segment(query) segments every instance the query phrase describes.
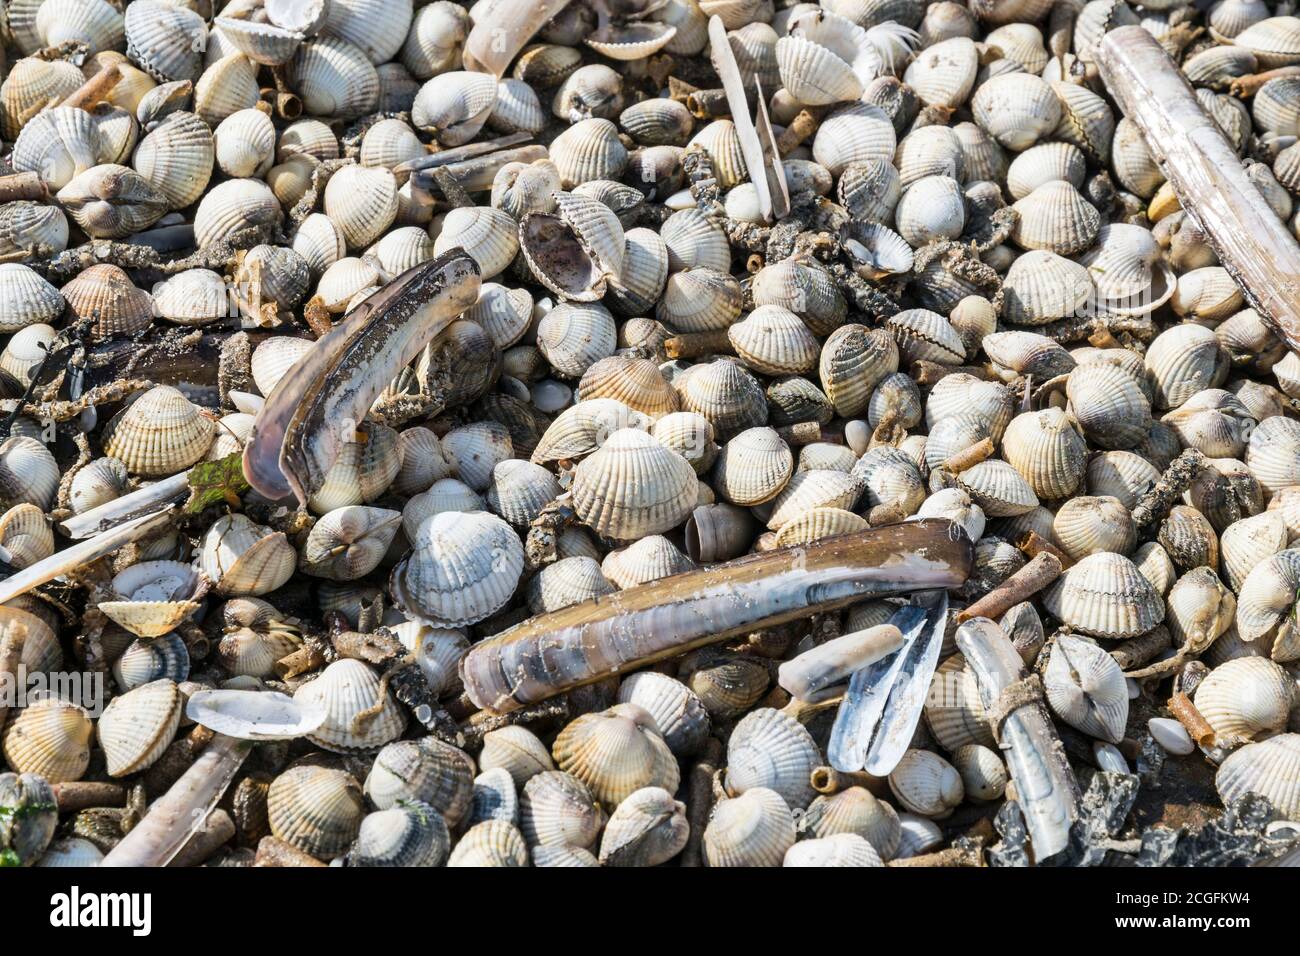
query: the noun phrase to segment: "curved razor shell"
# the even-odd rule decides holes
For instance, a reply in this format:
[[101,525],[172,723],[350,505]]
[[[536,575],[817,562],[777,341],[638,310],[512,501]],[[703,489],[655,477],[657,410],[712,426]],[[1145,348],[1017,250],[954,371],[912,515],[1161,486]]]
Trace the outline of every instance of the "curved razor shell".
[[[782,165],[773,161],[772,151],[765,153],[757,125],[750,119],[745,80],[741,73],[721,18],[715,14],[709,21],[710,54],[712,62],[722,82],[743,156],[749,173],[748,177],[757,192],[760,210],[765,222],[789,214],[789,198]],[[764,132],[771,138],[771,130],[757,77],[752,77],[755,84],[759,115],[759,126],[766,126]]]
[[737,635],[866,598],[926,589],[957,587],[967,578],[973,559],[973,546],[956,525],[945,519],[930,519],[826,539],[813,544],[750,555],[725,564],[684,573],[588,601],[525,621],[495,638],[475,645],[461,662],[461,675],[467,693],[476,705],[503,714],[577,687]]
[[462,250],[456,249],[412,268],[354,308],[281,378],[256,418],[243,458],[244,475],[252,487],[270,500],[279,500],[293,492],[302,504],[321,486],[327,473],[379,394],[428,343],[479,297],[480,271],[476,261]]
[[[1015,708],[1002,723],[1001,746],[1016,788],[1037,861],[1041,862],[1068,846],[1071,823],[1078,817],[1080,796],[1077,781],[1066,759],[1063,746],[1053,727],[1044,702],[1038,701]],[[1004,690],[1024,677],[1024,664],[1018,652],[995,622],[981,617],[966,622],[957,629],[956,643],[976,678],[981,701],[986,711],[993,713]]]
[[160,799],[152,804],[146,817],[123,838],[99,864],[103,867],[128,867],[165,866],[180,850],[218,803],[254,746],[248,742],[217,734],[197,759]]
[[476,8],[474,25],[467,38],[463,53],[464,69],[472,71],[493,73],[500,79],[516,56],[542,26],[562,12],[571,0],[487,0]]

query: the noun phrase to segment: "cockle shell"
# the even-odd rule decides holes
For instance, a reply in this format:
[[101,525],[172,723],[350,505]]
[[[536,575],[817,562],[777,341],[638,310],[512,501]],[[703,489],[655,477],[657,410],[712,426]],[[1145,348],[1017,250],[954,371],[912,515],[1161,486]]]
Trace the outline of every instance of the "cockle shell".
[[0,518],[0,551],[11,566],[18,569],[26,568],[54,554],[55,543],[49,523],[41,508],[29,503],[21,503],[10,507]]
[[554,194],[556,214],[532,212],[525,215],[519,226],[518,243],[533,273],[541,283],[561,297],[581,302],[594,302],[602,296],[609,281],[621,275],[626,259],[626,239],[622,227],[613,211],[603,203],[585,196],[559,191]]
[[368,814],[362,821],[356,840],[347,855],[347,866],[423,867],[440,865],[446,860],[450,846],[450,836],[444,819],[433,807],[418,801],[410,801],[397,807]]
[[539,773],[556,769],[550,753],[544,744],[527,728],[511,725],[485,734],[483,749],[479,756],[479,767],[484,772],[500,769],[508,772],[516,788],[522,788],[531,777]]
[[694,332],[727,329],[735,323],[741,312],[742,296],[739,282],[729,273],[706,267],[683,269],[668,276],[661,299],[655,310],[656,318],[671,328],[685,332]]
[[178,726],[184,702],[178,686],[172,680],[162,679],[135,688],[113,699],[104,710],[96,725],[99,744],[105,754],[107,771],[110,776],[121,777],[146,769],[158,759],[171,742]]
[[694,471],[686,460],[643,431],[625,428],[613,433],[597,452],[580,463],[575,473],[573,486],[574,506],[580,519],[598,533],[616,539],[628,540],[668,530],[684,520],[697,501],[697,482]]
[[333,752],[347,753],[377,749],[401,735],[406,725],[405,712],[382,684],[374,670],[359,660],[341,659],[331,664],[314,680],[301,686],[295,693],[295,699],[309,705],[323,705],[327,714],[325,722],[307,737],[318,745]]
[[255,179],[232,179],[221,183],[205,194],[200,202],[194,218],[195,241],[200,247],[228,239],[246,230],[264,230],[280,223],[281,207],[275,196],[265,184]]
[[90,762],[90,745],[96,729],[87,711],[75,704],[55,698],[45,698],[34,702],[11,716],[4,730],[2,746],[7,765],[18,773],[34,773],[55,784],[78,780],[85,774]]
[[54,502],[60,481],[58,465],[50,451],[37,439],[15,434],[0,444],[0,503],[9,508],[19,504],[28,503],[47,510]]
[[1099,637],[1114,639],[1138,636],[1150,630],[1165,618],[1165,606],[1158,593],[1130,560],[1119,554],[1101,552],[1089,555],[1067,570],[1043,595],[1044,605],[1049,612],[1079,632]]
[[972,502],[968,494],[959,488],[946,488],[932,494],[920,505],[912,519],[927,517],[947,517],[963,527],[972,541],[978,541],[984,532],[986,517],[981,507]]
[[475,825],[458,841],[447,862],[448,867],[526,867],[529,861],[528,847],[523,836],[513,824],[499,820],[488,820]]
[[713,485],[723,499],[737,505],[750,506],[760,504],[777,496],[785,486],[794,468],[794,458],[784,440],[771,428],[762,427],[745,430],[724,445],[714,468]]
[[1127,555],[1135,547],[1137,534],[1127,508],[1116,498],[1080,496],[1066,501],[1058,511],[1053,523],[1054,539],[1067,556],[1076,561],[1090,554],[1107,551]]
[[167,198],[172,209],[187,207],[201,196],[208,185],[215,159],[215,147],[212,134],[205,123],[193,113],[177,112],[169,115],[138,144],[132,158],[132,166]]
[[989,517],[1007,517],[1025,513],[1038,505],[1038,499],[1032,488],[1020,474],[1008,463],[995,459],[989,459],[973,466],[957,475],[958,485],[970,495],[972,500],[981,507]]
[[148,476],[164,476],[171,475],[200,460],[210,444],[215,426],[202,412],[173,387],[160,385],[151,389],[112,419],[105,428],[104,452],[122,461],[131,472]]
[[543,568],[528,582],[527,595],[530,609],[536,614],[547,613],[612,593],[617,589],[602,575],[599,564],[594,558],[584,555],[563,558]]
[[1070,256],[1088,249],[1096,239],[1101,226],[1100,213],[1066,180],[1053,180],[1040,185],[1027,195],[1016,201],[1012,208],[1020,215],[1011,233],[1011,240],[1026,250],[1046,250],[1062,256]]
[[[63,295],[74,318],[91,320],[91,336],[98,340],[134,335],[149,325],[153,311],[153,303],[149,294],[135,286],[125,271],[116,265],[101,262],[84,270],[64,286]],[[172,390],[169,395],[177,394]]]
[[1285,729],[1288,715],[1297,699],[1297,684],[1280,665],[1264,657],[1243,657],[1228,661],[1214,668],[1198,686],[1194,698],[1197,708],[1226,746]]
[[458,826],[469,811],[472,796],[473,761],[462,751],[429,736],[415,740],[397,741],[386,745],[379,752],[365,782],[365,794],[379,809],[387,809],[408,801],[419,801],[430,806],[445,818],[450,826]]
[[898,850],[901,836],[898,814],[891,805],[879,799],[863,787],[853,786],[831,795],[817,796],[799,821],[800,832],[809,832],[820,838],[832,837],[840,834],[854,834],[868,841],[882,860],[892,859]]
[[120,626],[141,637],[154,638],[173,630],[197,611],[210,586],[205,575],[188,565],[173,561],[146,561],[135,564],[116,575],[111,583],[116,600],[101,601],[98,608]]
[[1196,324],[1176,325],[1157,336],[1147,350],[1146,365],[1154,384],[1157,408],[1177,408],[1199,391],[1220,386],[1226,378],[1229,362],[1226,354],[1212,330]]
[[130,644],[113,664],[112,672],[114,679],[120,688],[127,690],[164,678],[179,683],[188,679],[191,663],[187,648],[182,638],[175,632],[163,636],[149,639],[138,639]]
[[749,790],[737,797],[721,801],[716,807],[703,836],[703,852],[710,867],[746,867],[763,866],[774,867],[782,865],[786,853],[795,843],[795,828],[790,809],[780,795],[766,788],[759,787]]
[[111,157],[93,117],[88,111],[67,107],[54,107],[39,114],[24,125],[13,145],[11,161],[15,171],[36,172],[53,190],[60,190],[77,176]]
[[589,366],[582,376],[577,389],[577,400],[582,401],[602,397],[616,399],[631,408],[657,419],[678,409],[679,401],[677,394],[663,377],[656,365],[648,360],[616,355],[601,359]]
[[305,573],[341,581],[357,579],[375,569],[379,564],[397,532],[401,521],[401,512],[358,506],[346,506],[327,512],[313,526],[302,547],[300,567]]
[[1047,83],[1035,77],[1023,74],[1010,74],[990,78],[976,90],[971,100],[971,107],[976,122],[1003,145],[1012,150],[1023,151],[1054,130],[1062,117],[1060,101]]
[[129,168],[111,163],[105,163],[91,168],[73,177],[57,194],[58,201],[88,235],[97,238],[118,238],[147,229],[167,211],[167,198],[143,177]]
[[982,745],[964,745],[952,753],[952,763],[962,777],[965,796],[976,801],[992,801],[1002,797],[1009,779],[1007,768],[996,752]]
[[1289,536],[1286,522],[1278,511],[1268,511],[1261,514],[1245,517],[1231,524],[1222,532],[1219,543],[1223,575],[1226,582],[1235,592],[1240,593],[1251,571],[1263,561],[1287,547]]
[[282,586],[292,575],[296,565],[297,555],[283,533],[255,524],[241,513],[218,518],[203,537],[200,565],[203,571],[214,584],[215,593],[229,596],[266,594]]
[[335,117],[346,121],[373,111],[379,96],[379,79],[374,67],[363,51],[347,41],[334,37],[321,36],[304,41],[288,65],[287,75],[292,87],[301,96],[305,110],[311,115]]
[[214,271],[206,269],[191,269],[171,277],[154,289],[153,307],[157,314],[171,321],[186,325],[202,325],[228,316],[231,309],[226,281]]
[[465,9],[450,2],[436,2],[419,8],[414,17],[399,53],[399,59],[415,79],[423,81],[446,71],[458,63],[461,48],[468,34],[469,22]]
[[1300,734],[1289,733],[1276,736],[1262,742],[1249,744],[1235,751],[1223,763],[1216,774],[1215,783],[1221,797],[1226,805],[1249,791],[1264,795],[1284,818],[1290,820],[1300,819]]
[[[1005,381],[1013,381],[1020,376],[1031,376],[1039,382],[1072,372],[1077,364],[1069,352],[1049,337],[1036,333],[1017,330],[994,333],[985,337],[983,347],[995,369]],[[968,384],[972,390],[977,387],[969,378],[957,380]],[[927,418],[929,418],[929,405],[927,405]]]
[[1038,497],[1051,500],[1068,497],[1077,489],[1083,478],[1087,454],[1087,445],[1072,427],[1065,413],[1057,408],[1021,414],[1011,421],[1002,437],[1003,456],[1025,479]]
[[320,859],[332,858],[346,850],[358,834],[365,811],[361,786],[354,777],[342,770],[305,764],[290,767],[271,782],[267,797],[267,810],[270,829],[275,836]]
[[1151,425],[1151,407],[1137,380],[1118,366],[1100,363],[1082,365],[1070,373],[1066,388],[1074,416],[1086,436],[1101,448],[1131,448],[1143,439]]
[[484,512],[441,512],[421,523],[414,538],[413,550],[393,571],[391,583],[394,599],[408,614],[435,625],[455,627],[477,622],[497,611],[512,596],[523,568],[523,548],[516,534],[503,520]]
[[650,713],[670,749],[677,757],[688,757],[698,751],[708,736],[710,728],[709,714],[698,696],[682,682],[666,675],[651,671],[644,671],[629,676],[621,682],[618,693],[618,702],[638,705]]
[[159,82],[197,79],[202,63],[202,52],[206,48],[207,28],[204,18],[192,10],[155,0],[140,0],[139,5],[127,5],[124,24],[128,56]]
[[884,865],[871,843],[856,834],[845,833],[822,838],[801,841],[787,851],[782,864],[786,867],[871,867]]
[[524,786],[520,799],[520,829],[530,846],[570,846],[589,849],[595,845],[605,821],[605,815],[586,785],[574,775],[560,771],[544,771],[531,777]]
[[841,472],[825,470],[811,470],[794,473],[781,493],[772,501],[768,524],[768,528],[779,533],[787,524],[814,508],[831,507],[851,510],[863,492],[863,483],[859,477]]
[[685,847],[690,829],[685,816],[685,805],[673,799],[673,795],[661,787],[648,787],[637,791],[624,800],[609,818],[600,845],[600,862],[607,866],[656,866],[671,859]]
[[194,87],[194,111],[210,126],[215,128],[228,117],[239,111],[255,107],[259,99],[259,89],[256,66],[242,53],[233,53],[218,60],[205,69]]
[[952,811],[964,798],[962,779],[955,768],[940,756],[930,751],[911,749],[906,752],[889,775],[890,789],[902,805],[911,811],[934,819],[942,819],[950,815]]
[[693,366],[684,374],[676,378],[672,383],[678,392],[684,411],[697,413],[709,422],[718,441],[726,441],[747,428],[765,424],[768,412],[762,388],[752,376],[735,360],[719,359],[712,362]]
[[619,139],[617,127],[606,118],[592,117],[573,124],[552,141],[549,152],[564,189],[571,189],[580,184],[599,179],[619,179],[628,163],[628,152]]
[[961,189],[956,180],[948,176],[927,176],[912,184],[902,195],[895,210],[895,219],[900,235],[916,249],[938,239],[954,239],[961,235],[966,223],[965,206]]
[[777,792],[792,809],[804,809],[816,795],[809,781],[812,770],[820,764],[820,751],[806,729],[795,719],[777,710],[762,707],[746,715],[734,728],[728,743],[726,789],[733,796],[754,788],[765,788]]
[[1086,268],[1046,250],[1032,250],[1018,257],[1009,270],[1003,284],[1003,317],[1012,325],[1038,325],[1077,314],[1089,301],[1093,294],[1093,283]]
[[509,430],[498,422],[484,421],[469,424],[449,431],[442,439],[441,446],[443,453],[462,481],[478,492],[486,491],[492,482],[496,466],[513,457],[513,447]]
[[955,109],[964,103],[973,89],[979,65],[979,53],[974,42],[969,37],[959,36],[945,39],[920,51],[905,72],[903,79],[925,105]]
[[1158,539],[1176,565],[1185,570],[1204,565],[1215,567],[1218,563],[1218,545],[1216,533],[1206,517],[1192,507],[1176,504],[1161,525],[1158,534]]
[[1268,493],[1275,494],[1292,485],[1300,484],[1300,423],[1281,416],[1265,418],[1251,433],[1246,452],[1245,463]]
[[647,786],[659,786],[671,792],[676,791],[680,775],[677,763],[649,713],[634,704],[619,704],[605,711],[582,715],[566,726],[557,737],[552,749],[556,765],[581,780],[600,803],[611,810],[636,791]]
[[96,459],[77,471],[71,482],[69,498],[74,513],[79,514],[119,497],[127,491],[129,475],[125,465],[117,459],[105,457]]
[[855,417],[865,412],[872,392],[885,376],[898,371],[899,352],[893,336],[883,329],[871,329],[851,323],[836,329],[824,343],[819,363],[820,379],[827,396],[835,406],[837,412],[844,417]]
[[1230,39],[1232,43],[1255,54],[1261,68],[1266,69],[1288,65],[1300,62],[1300,19],[1293,16],[1275,16],[1250,24]]
[[[331,176],[324,193],[324,211],[338,226],[349,248],[364,247],[374,242],[383,235],[394,222],[398,209],[397,182],[389,169],[355,165],[344,167]],[[447,219],[454,218],[449,212]],[[453,210],[458,214],[464,210]],[[457,231],[453,224],[453,235]]]
[[49,61],[34,57],[26,57],[13,63],[0,89],[0,130],[9,141],[16,139],[25,123],[46,106],[59,103],[76,90],[86,79],[71,61],[57,59]]
[[66,217],[59,208],[26,201],[16,201],[0,206],[0,252],[10,261],[28,262],[34,259],[59,253],[66,248],[68,240],[68,225]]
[[1085,640],[1062,634],[1055,638],[1043,680],[1047,700],[1053,711],[1061,720],[1092,737],[1119,743],[1123,738],[1128,715],[1129,699],[1123,673],[1114,659],[1095,644]]
[[493,467],[491,484],[487,487],[487,501],[492,510],[516,527],[525,527],[540,514],[545,505],[556,498],[560,492],[559,486],[550,472],[538,465],[517,459],[508,459],[498,463]]

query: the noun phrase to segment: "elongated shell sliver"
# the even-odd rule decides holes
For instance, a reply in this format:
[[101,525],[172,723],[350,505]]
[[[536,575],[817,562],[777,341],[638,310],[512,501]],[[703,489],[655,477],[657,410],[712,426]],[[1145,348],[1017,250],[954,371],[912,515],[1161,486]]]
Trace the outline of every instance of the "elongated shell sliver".
[[538,616],[472,648],[460,665],[465,690],[476,705],[503,714],[585,684],[740,634],[867,598],[918,590],[956,587],[965,581],[973,561],[973,545],[957,525],[945,519],[930,519],[845,535],[802,546],[751,555],[718,566],[688,572]]
[[905,642],[899,650],[854,673],[836,717],[827,753],[832,766],[845,773],[863,770],[880,777],[888,776],[907,750],[922,712],[942,646],[947,615],[947,595],[940,590],[928,607],[908,606],[895,613],[890,622],[904,634]]
[[257,492],[274,501],[293,493],[303,505],[319,489],[346,442],[354,441],[355,429],[382,390],[417,356],[423,347],[479,298],[480,270],[474,259],[458,248],[407,271],[354,308],[279,380],[257,417],[242,459],[245,477]]
[[[1017,791],[1037,862],[1042,862],[1068,846],[1071,823],[1078,817],[1080,797],[1078,784],[1041,698],[1010,710],[1000,725],[1000,744]],[[958,627],[955,642],[975,676],[983,706],[988,713],[996,712],[1006,690],[1024,677],[1024,662],[998,624],[981,616]]]
[[492,73],[501,78],[512,61],[539,29],[562,12],[571,0],[536,0],[532,2],[519,2],[515,0],[490,0],[475,11],[474,25],[466,40],[463,57],[466,70]]

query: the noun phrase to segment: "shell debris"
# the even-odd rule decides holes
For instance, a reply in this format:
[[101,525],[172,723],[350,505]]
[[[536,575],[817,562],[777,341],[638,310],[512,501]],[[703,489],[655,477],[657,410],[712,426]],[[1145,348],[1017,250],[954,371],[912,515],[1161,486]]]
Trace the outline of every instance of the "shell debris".
[[[665,0],[229,0],[9,0],[0,16],[0,677],[74,675],[84,693],[0,706],[0,861],[48,865],[170,859],[181,848],[159,814],[133,837],[130,807],[45,808],[50,787],[144,793],[167,813],[226,794],[182,863],[374,866],[883,866],[1003,862],[1052,844],[1080,808],[1140,793],[1145,818],[1197,833],[1261,799],[1277,821],[1249,855],[1276,856],[1300,835],[1300,361],[1259,315],[1103,84],[1096,57],[1106,31],[1140,24],[1173,57],[1278,219],[1300,238],[1300,23],[1287,4],[1016,0]],[[835,713],[889,702],[890,766],[833,766]],[[1125,806],[1112,833],[1092,819],[1053,863],[1150,854]],[[936,590],[938,665],[898,625]],[[1050,798],[1034,789],[1032,768],[1051,770]],[[195,760],[209,733],[225,743]]]

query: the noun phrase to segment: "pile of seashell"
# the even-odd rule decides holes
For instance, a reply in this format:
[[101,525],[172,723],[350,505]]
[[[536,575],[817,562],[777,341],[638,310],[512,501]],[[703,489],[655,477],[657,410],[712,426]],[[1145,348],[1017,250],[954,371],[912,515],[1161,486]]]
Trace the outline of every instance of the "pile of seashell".
[[[997,617],[1041,691],[1080,782],[1102,772],[1186,773],[1206,803],[1262,794],[1290,839],[1300,818],[1300,360],[1253,309],[1100,81],[1094,55],[1107,29],[1140,24],[1173,56],[1279,218],[1300,229],[1300,23],[1289,2],[1151,0],[831,0],[775,6],[766,0],[231,0],[0,0],[5,59],[0,87],[0,674],[97,677],[100,700],[55,696],[0,705],[0,863],[93,866],[161,816],[153,805],[233,736],[260,741],[157,863],[397,866],[849,866],[938,862],[1019,794],[974,673],[953,642],[959,610],[993,595],[1045,553],[1059,570]],[[835,770],[827,746],[847,670],[828,685],[797,659],[843,637],[895,651],[897,601],[870,600],[691,648],[501,715],[462,686],[468,649],[535,615],[605,604],[693,569],[882,527],[931,517],[952,520],[973,543],[973,567],[953,602],[931,692],[906,751],[886,775]],[[285,485],[272,495],[254,443],[301,391],[378,395],[363,421],[322,419],[334,442],[276,447]],[[344,380],[311,365],[329,343],[393,309],[406,324],[383,340],[401,363],[363,355]],[[437,303],[411,284],[471,260]],[[745,81],[746,114],[735,113],[724,73],[733,60]]]

